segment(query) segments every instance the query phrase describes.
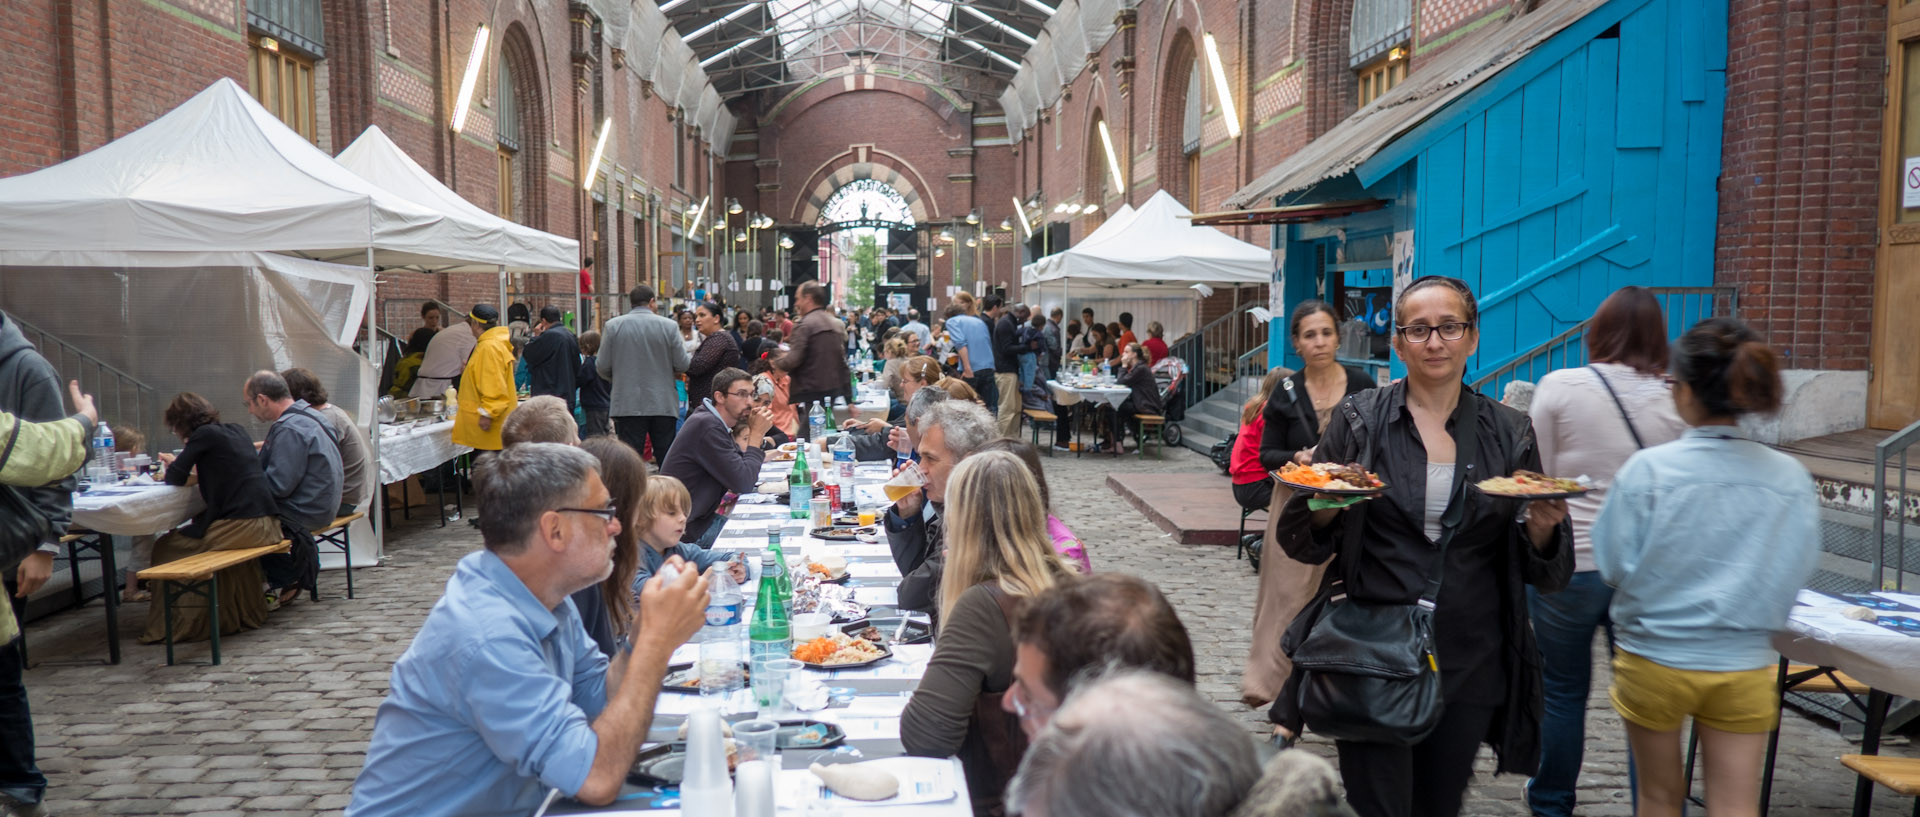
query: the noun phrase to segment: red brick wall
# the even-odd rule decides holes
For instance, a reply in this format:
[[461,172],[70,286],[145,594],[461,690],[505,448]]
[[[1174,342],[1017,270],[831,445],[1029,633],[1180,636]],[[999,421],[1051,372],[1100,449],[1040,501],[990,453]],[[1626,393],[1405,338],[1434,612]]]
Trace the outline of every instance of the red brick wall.
[[1879,0],[1841,0],[1812,4],[1782,0],[1752,0],[1740,4],[1731,21],[1717,251],[1717,283],[1738,285],[1741,315],[1787,355],[1792,368],[1865,369],[1869,358],[1884,77],[1886,9]]

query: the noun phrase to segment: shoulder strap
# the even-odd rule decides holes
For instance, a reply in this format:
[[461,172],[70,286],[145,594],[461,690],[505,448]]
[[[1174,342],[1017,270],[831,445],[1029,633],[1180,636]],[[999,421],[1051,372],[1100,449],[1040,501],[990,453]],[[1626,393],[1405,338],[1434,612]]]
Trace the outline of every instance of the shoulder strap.
[[989,581],[982,585],[1000,609],[1004,620],[1010,630],[1017,615],[1018,599],[1008,594],[999,586],[997,581]]
[[289,411],[293,412],[312,420],[320,427],[324,435],[338,447],[341,442],[339,436],[329,420],[310,408],[289,407]]
[[1592,371],[1611,397],[1633,440],[1638,448],[1644,449],[1645,445],[1633,424],[1623,403],[1607,379],[1596,366],[1590,364],[1586,368]]

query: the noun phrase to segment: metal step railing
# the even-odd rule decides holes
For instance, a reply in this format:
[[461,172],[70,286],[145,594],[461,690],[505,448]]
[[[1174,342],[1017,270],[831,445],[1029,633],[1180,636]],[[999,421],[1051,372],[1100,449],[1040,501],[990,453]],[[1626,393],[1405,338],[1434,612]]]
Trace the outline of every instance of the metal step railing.
[[1186,363],[1189,374],[1182,392],[1183,408],[1189,408],[1232,384],[1248,373],[1248,367],[1258,365],[1258,371],[1250,373],[1262,376],[1266,373],[1264,352],[1267,341],[1267,324],[1250,319],[1250,311],[1259,304],[1249,302],[1202,326],[1198,331],[1172,342],[1168,353]]
[[[1586,365],[1585,333],[1591,321],[1590,316],[1548,340],[1490,369],[1469,375],[1469,387],[1499,399],[1506,385],[1516,381],[1537,382],[1540,376],[1554,370]],[[1648,289],[1660,302],[1667,320],[1670,338],[1675,338],[1706,317],[1737,316],[1737,290],[1730,286],[1705,287],[1654,287]]]
[[[1892,590],[1903,592],[1906,572],[1906,546],[1905,530],[1907,513],[1903,506],[1908,500],[1907,474],[1909,449],[1920,440],[1920,422],[1916,422],[1878,442],[1875,449],[1874,498],[1879,505],[1873,514],[1873,557],[1871,577],[1872,589],[1885,589],[1884,571],[1889,540],[1886,531],[1886,517],[1890,513],[1896,518],[1896,529],[1890,544],[1897,554]],[[1896,456],[1899,467],[1898,491],[1890,495],[1887,489],[1886,469]]]
[[156,390],[151,386],[50,333],[20,319],[16,314],[9,312],[6,317],[16,324],[61,377],[61,392],[64,403],[67,380],[79,380],[83,392],[93,395],[100,418],[114,428],[129,427],[138,429],[148,440],[148,450],[171,450],[173,435],[165,430],[162,415],[164,407]]

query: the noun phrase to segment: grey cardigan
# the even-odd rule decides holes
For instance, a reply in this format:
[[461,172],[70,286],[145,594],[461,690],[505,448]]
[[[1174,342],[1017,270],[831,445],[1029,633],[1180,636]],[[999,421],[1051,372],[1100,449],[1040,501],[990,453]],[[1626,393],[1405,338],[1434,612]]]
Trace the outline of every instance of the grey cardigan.
[[602,344],[595,363],[596,371],[612,385],[610,416],[675,416],[678,412],[677,392],[674,386],[675,375],[687,371],[690,359],[675,321],[644,307],[635,307],[628,313],[609,320],[604,327]]

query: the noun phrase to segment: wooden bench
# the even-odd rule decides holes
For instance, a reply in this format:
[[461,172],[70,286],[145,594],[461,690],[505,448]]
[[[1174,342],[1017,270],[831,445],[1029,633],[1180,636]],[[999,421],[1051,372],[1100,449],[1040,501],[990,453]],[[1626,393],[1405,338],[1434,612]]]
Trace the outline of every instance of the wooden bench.
[[1814,673],[1790,686],[1788,691],[1802,693],[1815,693],[1861,695],[1867,694],[1870,690],[1868,686],[1837,670],[1820,672],[1819,668],[1808,665],[1790,664],[1787,669],[1789,676],[1800,676]]
[[[211,665],[221,664],[218,595],[218,573],[222,570],[250,562],[268,554],[287,553],[292,549],[290,540],[282,539],[277,544],[247,549],[208,551],[139,571],[137,577],[142,580],[162,583],[161,587],[168,666],[175,665],[173,633],[173,611],[176,587],[181,594],[199,595],[208,600],[211,655]],[[258,592],[258,588],[241,588],[240,592]]]
[[1138,430],[1136,437],[1138,448],[1137,452],[1142,459],[1146,458],[1146,444],[1150,434],[1157,453],[1163,453],[1164,444],[1162,440],[1161,430],[1166,422],[1166,417],[1159,415],[1139,414],[1134,416],[1138,424]]
[[[354,598],[353,579],[350,548],[351,524],[367,515],[363,512],[357,512],[337,517],[326,525],[313,531],[316,548],[316,578],[318,574],[317,560],[319,548],[323,545],[337,549],[344,556],[348,599]],[[311,597],[318,601],[317,579]]]
[[1050,457],[1052,453],[1052,444],[1042,446],[1039,436],[1041,427],[1044,422],[1051,429],[1058,421],[1058,416],[1051,412],[1038,409],[1024,409],[1023,413],[1028,421],[1032,431],[1032,443],[1034,447],[1046,452]]
[[1861,777],[1885,787],[1898,794],[1915,798],[1914,813],[1920,816],[1920,758],[1908,758],[1858,754],[1849,754],[1841,756],[1841,762]]

